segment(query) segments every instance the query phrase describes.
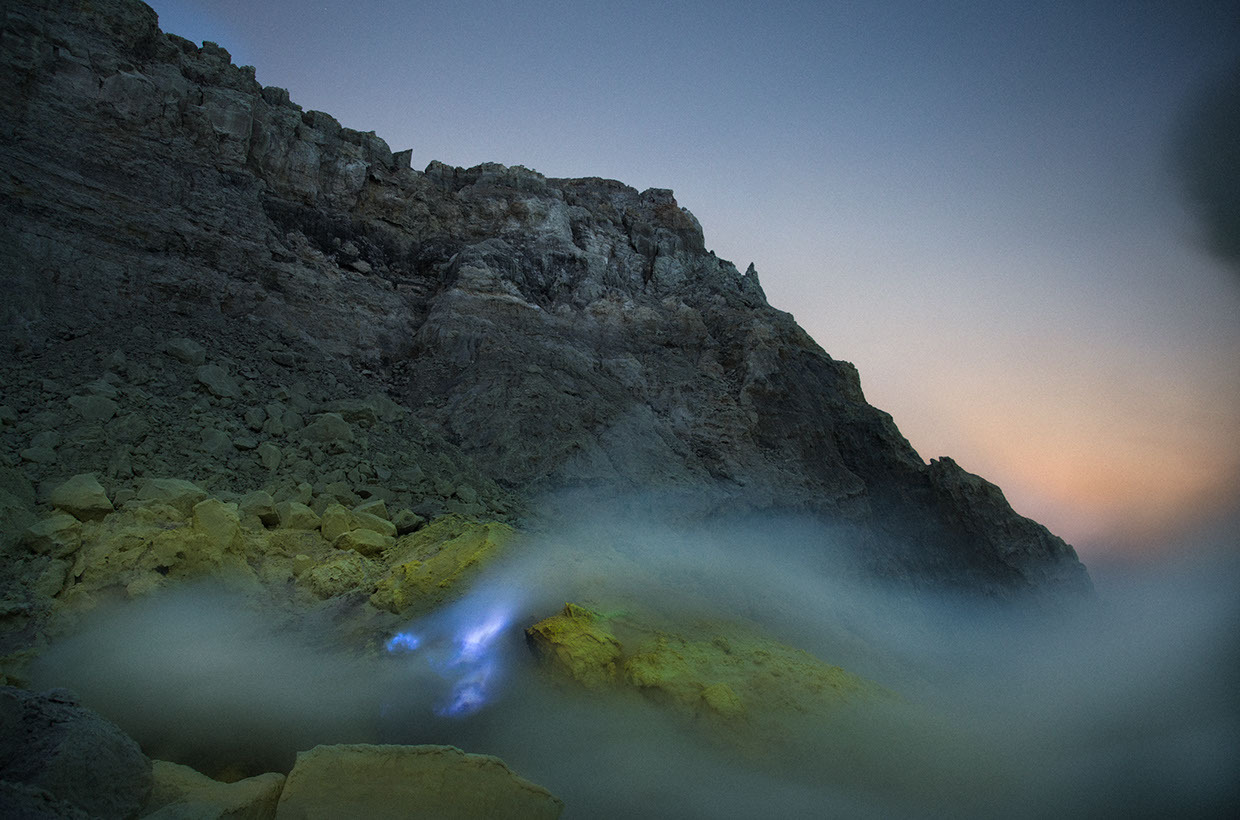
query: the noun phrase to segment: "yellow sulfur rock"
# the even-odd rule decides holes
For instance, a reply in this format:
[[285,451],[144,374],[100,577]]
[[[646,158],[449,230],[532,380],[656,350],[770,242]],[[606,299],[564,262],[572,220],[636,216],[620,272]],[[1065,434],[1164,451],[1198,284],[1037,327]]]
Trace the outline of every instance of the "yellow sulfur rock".
[[354,590],[365,583],[373,565],[355,551],[346,551],[338,554],[302,572],[298,580],[304,582],[317,597],[328,598]]
[[368,529],[358,529],[346,532],[338,536],[333,542],[333,546],[339,550],[353,550],[365,556],[377,556],[394,546],[396,542],[393,537],[380,534]]
[[717,683],[702,689],[701,696],[706,706],[715,713],[725,718],[737,718],[744,714],[744,705],[735,691],[727,683]]
[[66,513],[58,513],[29,527],[23,535],[23,543],[34,552],[50,554],[54,557],[65,557],[77,551],[81,544],[82,536],[82,526],[78,519]]
[[164,818],[213,817],[257,818],[274,816],[285,778],[284,774],[268,773],[230,783],[219,782],[186,766],[155,759],[152,763],[153,789],[144,810],[144,816]]
[[548,669],[591,690],[614,686],[632,689],[689,719],[704,720],[742,732],[731,738],[740,744],[762,736],[777,737],[779,722],[828,719],[848,703],[865,704],[895,700],[892,694],[879,685],[739,625],[721,622],[686,624],[690,637],[655,629],[621,613],[611,618],[570,603],[559,613],[525,630],[530,648]]
[[325,509],[320,523],[320,529],[325,540],[333,543],[343,534],[358,530],[368,530],[387,537],[395,538],[397,531],[396,526],[386,519],[365,511],[351,511],[339,504],[332,504]]
[[193,529],[205,537],[210,551],[221,553],[227,552],[244,553],[245,547],[241,532],[240,519],[237,504],[227,503],[211,498],[196,504],[193,509],[192,522]]
[[387,557],[393,565],[387,575],[380,580],[370,600],[375,607],[403,615],[414,608],[428,609],[442,602],[448,595],[451,589],[501,552],[514,535],[513,528],[498,522],[479,523],[457,515],[441,516],[416,532],[399,538]]
[[534,652],[546,666],[588,688],[599,688],[615,683],[622,652],[620,643],[594,612],[568,602],[561,613],[539,622],[526,630],[527,639]]
[[318,528],[320,524],[320,518],[311,508],[299,502],[289,501],[283,501],[276,505],[281,527],[288,529],[313,530]]

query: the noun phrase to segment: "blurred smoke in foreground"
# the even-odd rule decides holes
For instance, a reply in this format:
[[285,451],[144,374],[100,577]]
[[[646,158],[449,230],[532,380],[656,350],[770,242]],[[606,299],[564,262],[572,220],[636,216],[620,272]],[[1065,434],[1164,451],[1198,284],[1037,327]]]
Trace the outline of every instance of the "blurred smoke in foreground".
[[[1240,769],[1238,552],[1235,544],[1216,540],[1171,559],[1105,578],[1098,599],[1026,611],[878,586],[860,579],[829,545],[836,534],[811,522],[792,519],[721,523],[693,528],[603,514],[583,515],[490,572],[464,599],[392,633],[375,636],[373,652],[343,650],[329,640],[330,618],[263,618],[228,593],[192,588],[101,614],[79,633],[52,646],[34,671],[38,687],[66,686],[138,738],[152,756],[170,755],[209,771],[227,764],[251,771],[289,766],[295,750],[336,742],[449,743],[469,751],[495,754],[566,801],[566,817],[662,817],[1181,816],[1226,815],[1240,803],[1235,775]],[[521,628],[558,610],[566,600],[644,608],[668,620],[738,619],[900,693],[900,705],[845,714],[828,726],[807,726],[783,749],[755,758],[633,693],[591,693],[547,678],[527,653]]]
[[1205,238],[1211,251],[1236,272],[1240,274],[1240,62],[1236,62],[1229,70],[1214,80],[1195,96],[1186,111],[1174,144],[1174,162],[1190,204],[1201,222]]

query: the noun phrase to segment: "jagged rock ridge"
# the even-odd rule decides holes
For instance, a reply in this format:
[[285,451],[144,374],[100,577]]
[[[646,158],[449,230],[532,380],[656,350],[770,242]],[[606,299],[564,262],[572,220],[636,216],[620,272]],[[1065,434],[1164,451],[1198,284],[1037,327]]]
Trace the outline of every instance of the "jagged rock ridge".
[[884,574],[1001,593],[1025,589],[1084,589],[1089,581],[1071,548],[1036,523],[1014,514],[997,488],[943,458],[925,465],[886,414],[866,404],[855,368],[828,356],[787,314],[768,305],[752,266],[744,274],[706,249],[700,224],[666,189],[640,192],[612,180],[547,178],[526,168],[485,165],[465,170],[433,162],[421,173],[374,135],[344,128],[327,113],[301,110],[284,90],[257,84],[252,68],[233,66],[225,49],[159,32],[154,11],[136,0],[99,0],[90,4],[18,1],[5,5],[0,53],[0,150],[6,173],[0,181],[0,269],[5,280],[4,333],[19,367],[127,345],[127,329],[137,324],[162,335],[206,339],[239,359],[273,338],[288,343],[305,373],[324,374],[360,397],[367,389],[387,392],[486,476],[527,499],[541,491],[574,486],[599,493],[692,490],[697,511],[793,511],[841,523],[870,567]]

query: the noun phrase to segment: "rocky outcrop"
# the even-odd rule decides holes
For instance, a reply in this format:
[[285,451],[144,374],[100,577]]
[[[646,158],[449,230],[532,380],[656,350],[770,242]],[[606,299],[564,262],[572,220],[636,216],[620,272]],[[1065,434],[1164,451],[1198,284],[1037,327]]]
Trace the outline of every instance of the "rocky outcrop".
[[896,696],[882,687],[736,623],[680,623],[660,628],[628,611],[609,616],[569,602],[562,611],[526,628],[527,643],[534,655],[553,676],[597,692],[636,691],[683,719],[723,730],[728,743],[747,745],[768,751],[789,741],[789,723],[804,725],[827,718],[848,704],[874,705],[893,701]]
[[[377,611],[405,617],[429,611],[457,595],[475,573],[502,554],[515,532],[509,525],[444,515],[399,536],[382,502],[359,505],[351,510],[327,497],[317,502],[328,505],[321,518],[310,507],[291,501],[274,506],[285,514],[265,521],[234,501],[211,497],[197,485],[181,479],[150,479],[120,509],[82,521],[61,511],[28,526],[22,536],[17,568],[28,573],[12,596],[23,605],[0,617],[0,625],[11,630],[30,622],[42,628],[50,618],[69,623],[104,600],[139,598],[179,582],[210,579],[237,590],[254,593],[271,604],[306,611],[322,600],[354,595],[373,604]],[[104,489],[89,476],[89,498],[106,497]],[[67,484],[77,488],[84,483],[74,478]]]
[[[618,492],[658,492],[685,514],[797,512],[838,521],[872,572],[1002,596],[1025,590],[1087,590],[1089,581],[1070,546],[1013,512],[997,489],[944,460],[926,465],[885,414],[866,403],[855,368],[828,355],[786,314],[768,305],[752,265],[744,274],[708,250],[700,224],[666,189],[635,190],[613,180],[550,179],[526,168],[486,165],[464,170],[433,162],[419,173],[374,134],[345,129],[327,113],[301,110],[283,90],[257,84],[253,69],[233,66],[226,50],[160,32],[153,11],[135,0],[100,0],[89,5],[19,0],[6,4],[0,50],[0,264],[8,294],[0,321],[14,359],[6,369],[5,458],[42,482],[82,473],[134,477],[159,453],[195,452],[167,473],[234,487],[268,474],[293,486],[333,473],[351,494],[401,469],[407,494],[502,514],[538,492],[573,487],[606,499]],[[47,413],[73,419],[63,436]],[[160,341],[167,366],[147,364]],[[357,433],[368,426],[369,458]],[[378,452],[403,456],[375,464]]]
[[38,694],[5,686],[0,687],[0,783],[0,806],[7,817],[85,817],[126,819],[136,817],[148,798],[152,787],[151,764],[133,740],[95,713],[80,706],[72,695],[60,689]]
[[499,758],[465,753],[449,746],[385,746],[356,744],[318,747],[299,754],[282,793],[276,816],[279,820],[299,820],[312,817],[424,818],[508,818],[519,819],[559,818],[564,804],[544,789],[514,774]]

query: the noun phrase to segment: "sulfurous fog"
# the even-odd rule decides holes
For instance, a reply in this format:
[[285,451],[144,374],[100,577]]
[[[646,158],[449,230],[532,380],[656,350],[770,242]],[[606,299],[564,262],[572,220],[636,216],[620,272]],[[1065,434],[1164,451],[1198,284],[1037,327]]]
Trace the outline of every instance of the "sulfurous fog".
[[[1020,610],[879,586],[860,578],[843,552],[830,547],[839,534],[799,519],[737,521],[691,527],[655,520],[635,521],[631,504],[622,515],[589,510],[526,543],[451,606],[354,646],[341,638],[345,611],[294,619],[217,589],[196,587],[97,613],[81,631],[52,645],[34,672],[36,687],[66,687],[136,737],[151,756],[176,759],[220,775],[289,768],[296,750],[337,742],[445,743],[501,757],[519,774],[551,790],[566,803],[565,817],[882,817],[1211,816],[1238,806],[1240,653],[1240,562],[1226,532],[1151,564],[1106,572],[1095,600]],[[570,602],[641,613],[665,625],[735,621],[883,685],[897,697],[841,709],[826,720],[784,714],[774,729],[784,741],[757,749],[731,744],[725,730],[686,718],[633,691],[589,691],[541,670],[527,647],[522,629]]]

